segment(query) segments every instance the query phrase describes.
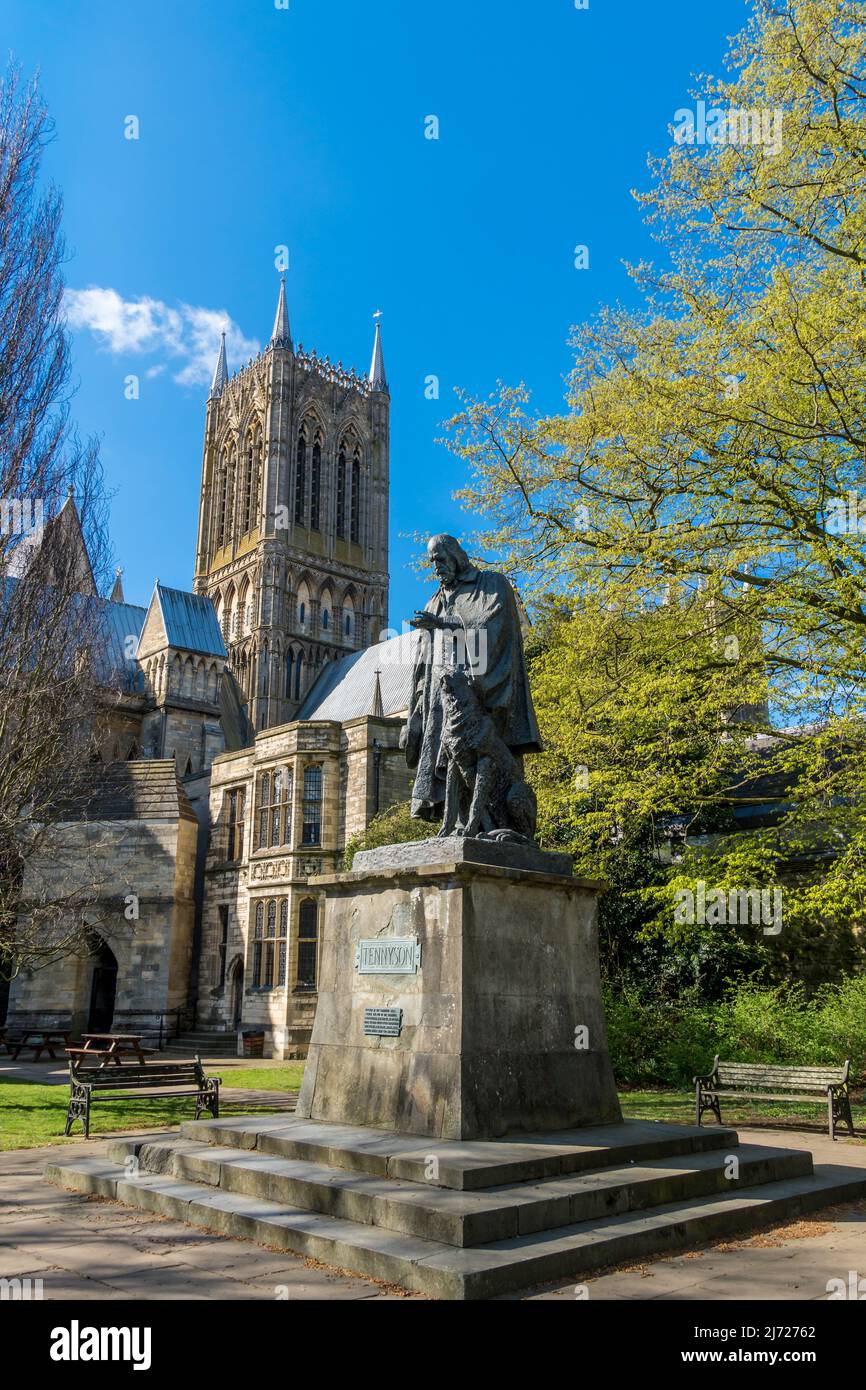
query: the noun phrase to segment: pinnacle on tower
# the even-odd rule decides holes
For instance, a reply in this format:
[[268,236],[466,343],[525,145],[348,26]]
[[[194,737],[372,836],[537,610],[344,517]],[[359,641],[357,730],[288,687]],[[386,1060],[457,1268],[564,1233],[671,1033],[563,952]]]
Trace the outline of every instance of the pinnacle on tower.
[[372,717],[380,718],[384,717],[384,710],[380,679],[380,670],[376,669],[374,674],[375,680],[372,698],[370,713]]
[[292,349],[292,344],[285,292],[285,277],[281,276],[280,288],[278,302],[270,345],[283,348]]
[[375,335],[372,359],[369,376],[369,382],[373,390],[386,392],[388,389],[384,366],[381,339],[380,325],[381,311],[377,311],[373,316],[375,321]]
[[212,383],[209,399],[213,399],[219,397],[228,380],[225,345],[225,330],[221,335],[221,343]]
[[115,578],[113,587],[110,596],[110,602],[125,603],[122,581],[122,568],[117,567],[115,571]]

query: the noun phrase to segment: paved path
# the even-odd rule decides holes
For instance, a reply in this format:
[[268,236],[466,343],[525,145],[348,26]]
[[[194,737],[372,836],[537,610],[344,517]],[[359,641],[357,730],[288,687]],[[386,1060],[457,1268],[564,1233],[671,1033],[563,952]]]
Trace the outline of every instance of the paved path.
[[[0,1154],[0,1278],[21,1277],[42,1278],[44,1299],[362,1299],[410,1297],[397,1290],[281,1252],[208,1234],[199,1229],[109,1202],[55,1189],[40,1178],[48,1160],[103,1155],[105,1143],[91,1142]],[[798,1221],[763,1234],[592,1278],[583,1286],[568,1281],[510,1296],[519,1299],[573,1299],[587,1291],[590,1299],[763,1300],[769,1299],[812,1300],[828,1298],[827,1281],[848,1278],[851,1270],[866,1281],[866,1200]],[[862,1166],[866,1161],[866,1145],[764,1128],[740,1131],[741,1142],[809,1148],[817,1161]]]

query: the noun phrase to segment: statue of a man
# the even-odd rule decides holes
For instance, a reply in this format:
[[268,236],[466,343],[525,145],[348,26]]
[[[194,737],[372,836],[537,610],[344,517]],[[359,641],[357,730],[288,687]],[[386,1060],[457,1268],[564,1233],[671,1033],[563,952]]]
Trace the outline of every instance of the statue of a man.
[[520,620],[514,591],[504,574],[475,568],[455,537],[441,533],[429,539],[428,554],[439,581],[437,592],[410,623],[421,632],[414,668],[407,723],[401,739],[409,767],[416,770],[412,801],[412,816],[427,820],[444,819],[440,834],[532,839],[535,827],[535,799],[523,776],[522,754],[540,750],[541,745],[527,679]]

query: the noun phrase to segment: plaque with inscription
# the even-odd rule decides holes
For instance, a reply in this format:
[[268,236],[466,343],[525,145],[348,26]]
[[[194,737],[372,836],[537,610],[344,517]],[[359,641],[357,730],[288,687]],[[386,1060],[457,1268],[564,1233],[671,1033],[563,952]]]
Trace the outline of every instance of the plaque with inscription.
[[400,1035],[402,1026],[402,1009],[396,1008],[367,1007],[364,1011],[364,1036],[375,1036],[396,1037]]
[[421,946],[417,937],[392,937],[386,938],[360,939],[355,954],[355,966],[360,974],[416,974],[420,966]]

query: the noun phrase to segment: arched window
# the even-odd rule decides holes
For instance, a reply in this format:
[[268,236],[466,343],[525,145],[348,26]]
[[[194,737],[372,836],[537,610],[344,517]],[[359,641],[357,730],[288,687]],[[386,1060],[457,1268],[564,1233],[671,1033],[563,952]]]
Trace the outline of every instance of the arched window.
[[228,451],[224,449],[221,456],[218,484],[216,542],[218,548],[224,546],[228,537],[229,505],[229,458]]
[[303,804],[302,845],[317,845],[321,843],[321,832],[323,785],[323,773],[321,764],[307,766],[304,773],[303,796]]
[[306,426],[304,425],[300,431],[297,448],[295,476],[295,524],[304,526],[306,511],[306,471],[307,447]]
[[256,525],[257,515],[260,466],[261,458],[261,434],[258,426],[247,433],[244,475],[240,499],[240,534],[246,534]]
[[305,626],[306,616],[306,604],[302,601],[299,606],[299,624],[302,629]]
[[296,701],[300,700],[303,680],[303,674],[304,656],[302,652],[298,654],[295,669],[295,692],[294,697]]
[[360,531],[360,485],[361,473],[360,450],[356,448],[352,462],[351,513],[351,542],[359,543]]
[[262,983],[262,961],[264,926],[264,902],[260,900],[256,903],[255,912],[255,922],[250,975],[253,988],[260,988]]
[[277,976],[276,983],[279,988],[285,986],[286,980],[288,924],[288,900],[282,898],[279,909],[279,932],[277,942]]
[[260,779],[259,788],[258,817],[258,831],[256,839],[256,848],[268,846],[268,812],[270,805],[270,773],[263,773]]
[[345,444],[342,443],[339,450],[337,463],[336,486],[336,537],[343,539],[346,535],[346,493],[347,471]]
[[305,899],[300,904],[299,917],[297,972],[296,986],[298,990],[315,990],[317,981],[318,909],[314,899]]
[[291,700],[292,694],[292,683],[294,660],[294,652],[290,649],[287,654],[286,659],[286,668],[285,697]]
[[317,531],[320,529],[320,498],[321,476],[322,439],[321,432],[317,432],[312,451],[312,461],[310,485],[310,529]]
[[327,608],[323,610],[322,617],[322,626],[323,630],[327,631],[329,627],[329,611]]
[[274,980],[277,904],[275,899],[271,899],[267,906],[267,925],[263,956],[262,985],[266,988],[271,988]]

